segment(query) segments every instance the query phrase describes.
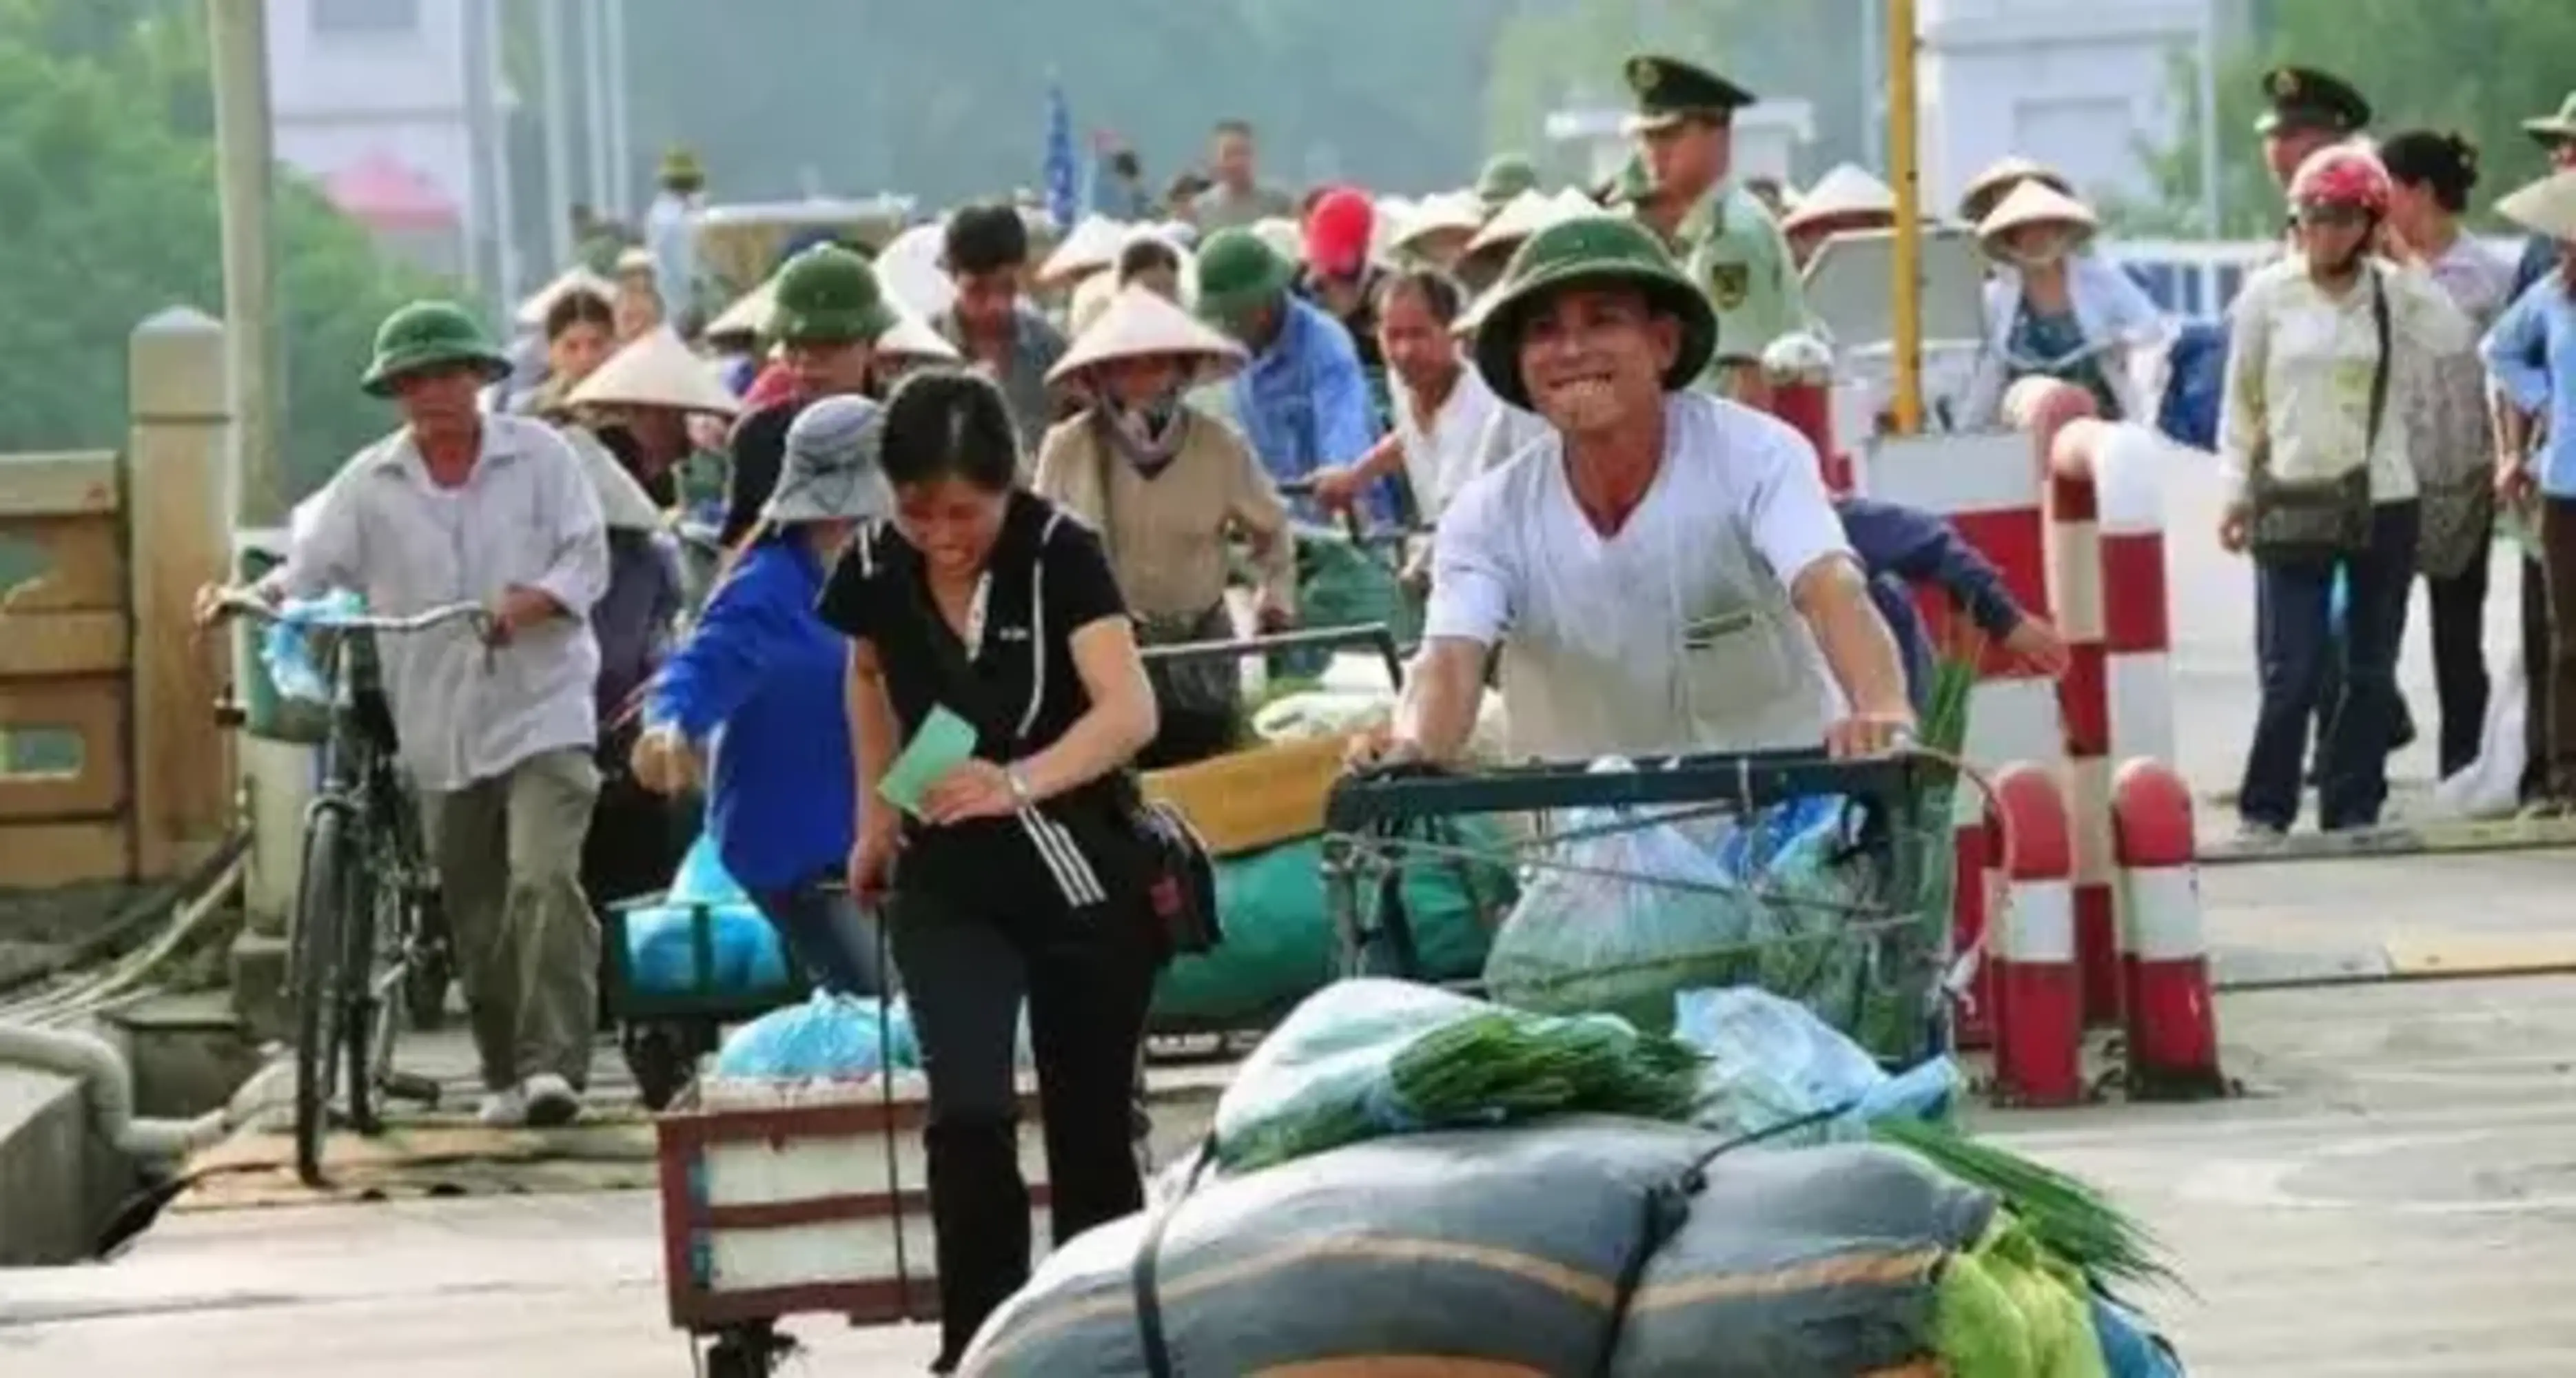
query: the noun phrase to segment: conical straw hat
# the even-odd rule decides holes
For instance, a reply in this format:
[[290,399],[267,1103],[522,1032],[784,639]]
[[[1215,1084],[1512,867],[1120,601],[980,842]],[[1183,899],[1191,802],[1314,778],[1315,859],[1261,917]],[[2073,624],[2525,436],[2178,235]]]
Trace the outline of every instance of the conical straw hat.
[[[1523,191],[1507,201],[1469,242],[1466,252],[1472,255],[1497,247],[1514,244],[1564,217],[1564,211],[1553,197],[1534,191]],[[1598,210],[1587,202],[1587,212]]]
[[1426,197],[1416,203],[1395,229],[1389,246],[1399,250],[1410,247],[1426,235],[1446,231],[1472,234],[1484,224],[1482,207],[1471,192],[1449,192]]
[[1129,231],[1121,222],[1096,214],[1083,218],[1049,256],[1038,270],[1035,281],[1042,286],[1055,285],[1084,273],[1101,271],[1113,267],[1126,242]]
[[2029,225],[2053,223],[2073,226],[2079,230],[2079,237],[2088,238],[2098,229],[2098,218],[2088,206],[2044,182],[2035,180],[2021,182],[1976,226],[1979,239],[1991,252],[2002,235],[2013,229]]
[[1990,165],[1971,180],[1962,193],[1959,210],[1960,219],[1971,224],[1980,223],[1983,212],[1992,212],[2006,189],[2014,184],[2035,181],[2048,185],[2063,193],[2072,193],[2072,185],[2065,176],[2049,166],[2019,155],[2009,155]]
[[736,300],[707,324],[703,333],[711,338],[733,335],[761,335],[766,333],[769,316],[775,300],[775,276]]
[[1184,356],[1197,362],[1196,381],[1204,382],[1231,372],[1245,361],[1245,351],[1236,342],[1200,323],[1186,311],[1146,287],[1132,286],[1117,291],[1097,320],[1080,333],[1047,377],[1050,384],[1061,384],[1086,369],[1115,359],[1160,356]]
[[880,252],[873,265],[883,292],[899,305],[926,318],[936,316],[955,303],[955,286],[940,266],[943,229],[936,223],[912,226],[901,232]]
[[1799,198],[1794,209],[1780,221],[1783,232],[1788,234],[1820,221],[1852,216],[1876,215],[1893,217],[1897,209],[1895,193],[1888,185],[1862,167],[1845,162],[1830,170]]
[[1069,336],[1078,337],[1084,333],[1099,319],[1120,288],[1113,274],[1095,274],[1077,285],[1068,304],[1066,330]]
[[560,298],[569,292],[586,289],[606,300],[614,297],[616,286],[612,281],[590,270],[587,266],[576,264],[523,300],[514,313],[515,324],[530,329],[542,329],[548,314]]
[[604,405],[669,407],[684,411],[729,416],[739,411],[739,402],[718,378],[710,364],[695,353],[668,327],[659,327],[620,349],[571,392],[566,402],[574,407]]
[[2526,185],[2502,198],[2497,204],[2498,213],[2514,223],[2539,234],[2561,241],[2576,240],[2576,170],[2562,171]]
[[909,311],[898,309],[896,325],[875,340],[874,349],[880,355],[907,359],[955,362],[961,358],[959,351],[924,318]]

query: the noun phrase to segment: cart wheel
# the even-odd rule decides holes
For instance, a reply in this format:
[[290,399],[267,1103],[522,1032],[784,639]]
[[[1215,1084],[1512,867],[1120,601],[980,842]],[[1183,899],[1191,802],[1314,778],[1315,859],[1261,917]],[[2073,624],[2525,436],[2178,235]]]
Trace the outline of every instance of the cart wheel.
[[657,1112],[668,1107],[692,1077],[696,1060],[688,1034],[668,1024],[649,1024],[629,1027],[621,1039],[623,1055],[637,1086],[639,1097],[646,1108]]
[[706,1378],[768,1378],[777,1371],[777,1361],[792,1351],[794,1342],[775,1332],[768,1323],[762,1322],[723,1331],[706,1352],[704,1371]]

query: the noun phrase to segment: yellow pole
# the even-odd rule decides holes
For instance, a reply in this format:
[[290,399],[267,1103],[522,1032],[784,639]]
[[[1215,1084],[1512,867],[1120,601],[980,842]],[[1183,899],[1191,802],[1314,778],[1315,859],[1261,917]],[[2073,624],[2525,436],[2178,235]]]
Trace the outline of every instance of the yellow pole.
[[1896,219],[1893,247],[1893,356],[1895,383],[1894,416],[1897,434],[1919,434],[1923,421],[1922,362],[1921,199],[1916,68],[1916,0],[1886,0],[1887,20],[1890,178],[1896,198]]

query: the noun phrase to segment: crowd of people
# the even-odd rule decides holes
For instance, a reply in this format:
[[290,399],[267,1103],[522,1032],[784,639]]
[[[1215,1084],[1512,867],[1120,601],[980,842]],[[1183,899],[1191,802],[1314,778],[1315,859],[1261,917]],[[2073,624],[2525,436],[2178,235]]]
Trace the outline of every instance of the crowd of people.
[[[822,987],[910,999],[930,1080],[929,1166],[947,1363],[1026,1274],[1029,1202],[1016,1154],[1015,1022],[1024,1005],[1044,1098],[1054,1232],[1058,1241],[1140,1205],[1131,1092],[1156,970],[1174,946],[1152,901],[1163,862],[1138,824],[1137,768],[1180,764],[1241,744],[1240,675],[1218,662],[1164,664],[1148,653],[1297,623],[1300,546],[1337,513],[1424,532],[1407,585],[1423,600],[1423,641],[1392,722],[1358,762],[1462,761],[1490,686],[1515,755],[1562,759],[1825,743],[1843,753],[1906,740],[1931,672],[1910,584],[1944,585],[1997,642],[2041,674],[2067,664],[2063,640],[1936,516],[1827,491],[1813,446],[1765,410],[1767,353],[1817,333],[1798,270],[1837,231],[1885,224],[1895,205],[1867,175],[1837,174],[1799,201],[1733,172],[1732,115],[1753,98],[1715,73],[1668,56],[1625,66],[1638,153],[1600,186],[1546,192],[1525,159],[1500,157],[1470,187],[1402,203],[1400,219],[1357,188],[1325,188],[1298,204],[1260,178],[1249,126],[1217,125],[1206,184],[1153,206],[1133,167],[1130,226],[1035,264],[1030,216],[1007,202],[961,206],[943,220],[946,301],[901,301],[861,247],[793,245],[750,313],[666,309],[660,284],[698,281],[687,231],[704,175],[684,154],[667,163],[647,242],[574,266],[523,313],[544,354],[533,378],[466,311],[424,302],[385,322],[367,378],[403,425],[356,456],[302,513],[272,598],[349,586],[389,613],[466,597],[493,607],[491,650],[435,635],[386,648],[384,686],[443,885],[493,1124],[561,1124],[577,1116],[588,1071],[599,928],[591,904],[658,888],[701,827],[802,966]],[[2284,255],[2251,278],[2236,307],[2221,449],[2244,499],[2229,509],[2257,570],[2264,705],[2242,808],[2249,827],[2278,831],[2297,815],[2307,726],[2324,706],[2323,823],[2366,825],[2403,720],[2392,675],[2405,595],[2418,571],[2432,588],[2446,769],[2477,744],[2485,538],[2502,499],[2541,493],[2533,800],[2576,798],[2576,259],[2549,266],[2554,244],[2576,239],[2576,170],[2507,202],[2541,236],[2518,282],[2458,228],[2476,177],[2465,141],[2421,131],[2362,146],[2359,97],[2321,73],[2282,72],[2263,136],[2294,216]],[[2167,327],[2093,240],[2098,224],[2066,177],[2019,159],[1990,171],[1961,208],[1993,262],[1987,339],[1949,414],[1964,427],[1990,424],[2005,387],[2023,376],[2081,384],[2115,418],[2153,409],[2131,357],[2152,355]],[[878,791],[906,746],[952,719],[974,740],[970,757],[897,808]],[[2576,169],[2576,104],[2533,132]]]

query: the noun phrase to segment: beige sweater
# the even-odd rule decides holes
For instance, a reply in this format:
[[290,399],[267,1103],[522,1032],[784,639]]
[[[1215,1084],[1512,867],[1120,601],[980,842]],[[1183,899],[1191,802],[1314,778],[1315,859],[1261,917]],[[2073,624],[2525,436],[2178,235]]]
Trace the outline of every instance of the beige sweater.
[[1238,534],[1248,539],[1265,583],[1283,609],[1294,605],[1294,551],[1288,513],[1274,485],[1245,442],[1227,426],[1195,412],[1187,413],[1184,439],[1173,462],[1149,480],[1101,442],[1086,412],[1051,428],[1044,439],[1032,484],[1038,494],[1060,503],[1102,531],[1122,591],[1139,617],[1195,617],[1222,602],[1228,565],[1227,538]]

